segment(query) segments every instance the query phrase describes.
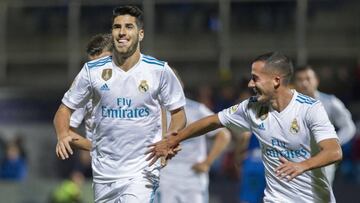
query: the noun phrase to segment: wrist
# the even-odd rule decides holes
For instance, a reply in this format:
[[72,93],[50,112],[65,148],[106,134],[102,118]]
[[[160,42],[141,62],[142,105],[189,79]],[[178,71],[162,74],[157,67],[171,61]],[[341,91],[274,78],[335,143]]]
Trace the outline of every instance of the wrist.
[[68,136],[68,133],[60,133],[59,135],[58,133],[57,139],[59,140],[63,139],[63,138]]
[[170,146],[171,147],[175,147],[181,142],[179,141],[177,136],[173,136],[168,138],[168,142]]
[[310,164],[308,160],[304,161],[302,163],[304,170],[304,172],[310,170],[311,168]]

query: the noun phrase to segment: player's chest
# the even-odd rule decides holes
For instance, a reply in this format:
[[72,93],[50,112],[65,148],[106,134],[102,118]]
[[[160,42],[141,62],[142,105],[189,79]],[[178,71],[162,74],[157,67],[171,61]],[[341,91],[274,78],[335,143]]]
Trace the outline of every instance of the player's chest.
[[253,131],[259,138],[262,142],[268,145],[291,149],[297,149],[302,146],[307,145],[310,140],[309,132],[307,128],[304,120],[300,114],[290,114],[284,117],[276,115],[270,114],[265,118],[267,119],[256,118],[252,120]]
[[153,74],[146,72],[145,73],[139,72],[134,72],[130,74],[125,73],[112,69],[104,69],[93,75],[93,80],[91,81],[93,90],[96,97],[99,97],[105,100],[112,100],[120,98],[126,101],[126,100],[141,101],[141,102],[157,98],[160,83],[158,78]]

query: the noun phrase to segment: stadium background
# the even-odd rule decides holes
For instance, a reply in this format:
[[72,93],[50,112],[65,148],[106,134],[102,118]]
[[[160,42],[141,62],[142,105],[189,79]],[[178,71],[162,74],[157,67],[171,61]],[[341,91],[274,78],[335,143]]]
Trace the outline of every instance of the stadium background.
[[[39,203],[46,202],[52,190],[66,177],[76,159],[62,163],[56,159],[54,149],[56,141],[52,124],[52,119],[62,96],[86,59],[85,46],[90,37],[98,33],[110,32],[112,7],[129,3],[138,5],[144,8],[145,20],[145,39],[142,44],[143,52],[169,62],[172,67],[178,70],[186,86],[186,90],[190,97],[203,101],[216,112],[223,107],[227,107],[236,101],[249,75],[250,62],[253,57],[266,52],[276,50],[281,51],[293,58],[296,65],[311,64],[319,74],[321,81],[320,90],[338,96],[348,107],[359,130],[360,122],[360,1],[322,0],[148,0],[141,1],[81,0],[0,0],[0,137],[3,143],[18,137],[22,140],[26,154],[28,167],[27,176],[23,181],[0,181],[0,203]],[[360,198],[356,193],[360,188],[360,139],[356,137],[346,149],[346,160],[341,164],[336,176],[334,187],[337,202],[360,202]],[[228,157],[226,156],[217,162],[211,173],[210,194],[210,202],[235,202],[237,194],[237,176],[228,162]],[[91,181],[87,181],[83,189],[85,202],[91,200]],[[0,154],[4,157],[4,147],[0,144]]]

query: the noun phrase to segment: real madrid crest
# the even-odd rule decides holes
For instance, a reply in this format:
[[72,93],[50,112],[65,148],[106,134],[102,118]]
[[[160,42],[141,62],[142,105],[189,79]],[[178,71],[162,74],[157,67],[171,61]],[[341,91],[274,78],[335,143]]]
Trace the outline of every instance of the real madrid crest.
[[298,133],[300,129],[297,121],[295,117],[294,119],[291,123],[290,130],[290,132],[294,134]]
[[261,120],[265,120],[268,116],[269,111],[269,107],[267,106],[261,106],[258,112],[258,113],[257,117],[261,119]]
[[102,79],[106,81],[110,79],[112,76],[112,69],[104,69],[102,72]]
[[230,114],[233,114],[238,110],[239,104],[231,106],[229,110],[230,110]]
[[141,80],[140,84],[138,88],[140,92],[144,93],[148,91],[149,87],[149,85],[148,85],[146,80]]

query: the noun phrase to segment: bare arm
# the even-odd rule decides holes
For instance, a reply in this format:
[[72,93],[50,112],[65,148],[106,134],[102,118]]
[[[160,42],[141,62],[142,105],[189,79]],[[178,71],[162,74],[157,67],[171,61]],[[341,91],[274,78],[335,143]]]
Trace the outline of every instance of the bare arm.
[[[186,116],[184,108],[180,108],[172,111],[170,111],[171,117],[170,125],[168,131],[171,132],[177,132],[182,129],[186,126]],[[165,118],[166,120],[166,115]]]
[[79,134],[72,128],[70,128],[69,133],[72,138],[72,141],[70,142],[71,146],[72,146],[79,149],[83,150],[90,151],[92,147],[92,144],[90,140],[88,139],[87,139]]
[[73,110],[62,104],[61,104],[58,110],[55,115],[54,120],[54,125],[57,137],[58,142],[57,143],[56,149],[56,153],[58,157],[64,159],[69,158],[69,152],[72,156],[73,152],[72,147],[73,147],[84,150],[90,151],[91,149],[91,143],[90,141],[79,134],[73,129],[71,129],[69,125],[70,123],[70,118],[73,111]]
[[152,148],[146,153],[149,154],[147,160],[152,160],[149,165],[151,165],[157,161],[157,159],[163,156],[167,157],[170,151],[174,149],[181,141],[194,137],[199,136],[208,132],[216,129],[223,126],[222,125],[218,117],[218,115],[211,115],[195,122],[191,124],[184,129],[180,131],[178,132],[180,133],[174,133],[172,134],[177,136],[169,136],[161,141],[158,142],[150,146]]
[[62,104],[61,104],[58,109],[55,115],[53,123],[55,128],[57,139],[58,141],[56,147],[56,152],[57,156],[63,159],[65,159],[69,157],[68,152],[73,155],[73,152],[71,148],[70,143],[72,139],[69,135],[70,135],[69,129],[70,117],[73,111],[73,110]]
[[191,124],[184,129],[179,132],[177,136],[174,136],[170,137],[169,142],[174,145],[174,144],[178,144],[182,141],[190,138],[199,136],[216,129],[222,127],[223,127],[219,119],[217,113],[213,115],[209,116],[199,120]]
[[337,139],[327,139],[320,142],[319,141],[320,152],[313,157],[303,162],[306,166],[306,171],[309,170],[329,165],[336,162],[341,160],[342,158],[342,151]]
[[229,130],[225,129],[221,129],[215,136],[215,140],[208,155],[205,160],[199,163],[195,164],[192,168],[198,173],[207,172],[214,161],[226,148],[230,142],[231,138],[231,134],[230,134]]
[[57,137],[58,140],[65,137],[69,135],[69,131],[70,125],[69,127],[70,122],[70,118],[72,113],[74,111],[63,104],[61,104],[58,109],[55,115],[53,123],[54,125]]
[[248,149],[250,139],[252,135],[251,136],[251,132],[244,132],[239,135],[235,136],[236,137],[235,154],[235,165],[238,169],[239,168],[242,162],[245,158],[247,154],[247,147]]
[[318,143],[320,148],[320,152],[314,156],[304,161],[297,163],[291,162],[282,157],[279,160],[283,163],[278,167],[276,169],[277,176],[283,177],[287,177],[288,180],[290,180],[306,171],[322,167],[333,163],[342,160],[342,151],[337,139],[327,139]]

